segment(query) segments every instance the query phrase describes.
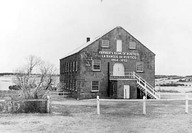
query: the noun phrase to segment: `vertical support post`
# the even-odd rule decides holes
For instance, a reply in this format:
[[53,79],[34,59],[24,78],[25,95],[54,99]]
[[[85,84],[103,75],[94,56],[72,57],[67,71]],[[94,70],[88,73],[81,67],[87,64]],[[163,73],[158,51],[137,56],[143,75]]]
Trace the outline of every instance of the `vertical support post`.
[[188,114],[188,94],[186,94],[185,97],[185,113]]
[[99,116],[100,112],[100,105],[99,96],[97,96],[97,113]]
[[147,90],[145,88],[145,99],[147,99]]
[[110,63],[108,61],[108,67],[107,65],[108,73],[108,81],[107,94],[109,98],[110,96]]
[[51,107],[50,96],[47,96],[47,112],[50,113],[51,111]]
[[146,98],[147,97],[143,96],[143,114],[146,115]]

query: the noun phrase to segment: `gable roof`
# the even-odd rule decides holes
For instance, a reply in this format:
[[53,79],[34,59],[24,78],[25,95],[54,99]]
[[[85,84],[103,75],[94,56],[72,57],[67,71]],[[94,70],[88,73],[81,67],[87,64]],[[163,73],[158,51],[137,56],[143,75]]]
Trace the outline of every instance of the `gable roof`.
[[139,41],[133,36],[123,28],[120,26],[118,26],[114,28],[109,30],[98,36],[94,39],[89,41],[90,42],[87,42],[80,46],[75,49],[69,53],[64,56],[65,57],[59,60],[61,60],[67,57],[75,54],[79,52],[88,46],[102,37],[112,31],[117,28],[121,28],[125,31],[133,38],[141,44],[152,53],[155,55],[154,53]]

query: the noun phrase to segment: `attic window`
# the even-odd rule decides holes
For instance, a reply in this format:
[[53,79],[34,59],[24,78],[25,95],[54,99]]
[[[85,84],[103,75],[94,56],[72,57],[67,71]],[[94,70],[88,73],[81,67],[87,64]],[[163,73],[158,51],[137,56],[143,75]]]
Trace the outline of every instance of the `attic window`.
[[136,49],[136,42],[132,42],[134,41],[130,42],[129,43],[129,49]]
[[101,47],[104,48],[109,48],[109,40],[102,40],[102,42]]
[[122,52],[122,40],[117,40],[116,43],[116,52]]

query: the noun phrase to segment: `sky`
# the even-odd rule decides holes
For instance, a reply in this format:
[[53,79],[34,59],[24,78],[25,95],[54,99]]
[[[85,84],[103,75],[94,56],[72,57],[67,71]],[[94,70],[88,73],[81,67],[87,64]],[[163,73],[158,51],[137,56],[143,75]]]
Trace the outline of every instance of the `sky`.
[[121,26],[130,33],[152,51],[156,54],[156,74],[183,75],[192,75],[192,24],[192,1],[190,0],[2,0],[0,3],[0,72],[14,72],[15,69],[25,64],[26,62],[26,56],[33,55],[40,57],[44,60],[54,64],[59,70],[59,60],[78,47],[85,43],[86,37],[95,38],[104,32],[117,26]]

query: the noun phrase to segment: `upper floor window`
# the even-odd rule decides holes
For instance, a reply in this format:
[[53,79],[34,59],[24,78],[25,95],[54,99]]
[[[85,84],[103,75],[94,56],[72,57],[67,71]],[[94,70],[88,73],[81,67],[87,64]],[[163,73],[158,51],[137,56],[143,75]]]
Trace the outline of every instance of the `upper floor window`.
[[143,62],[136,62],[136,72],[144,72],[144,66]]
[[109,48],[109,40],[102,40],[102,42],[101,47],[104,48]]
[[122,40],[117,40],[116,43],[116,52],[122,52]]
[[75,71],[79,70],[78,69],[78,63],[79,62],[75,61],[75,66],[76,64]]
[[92,60],[92,70],[95,71],[100,71],[101,69],[101,61],[99,60]]
[[67,63],[67,72],[69,72],[70,68],[69,70],[70,66],[69,68],[69,63]]
[[72,62],[73,70],[74,72],[75,70],[75,61]]
[[130,43],[129,41],[129,49],[136,49],[136,42],[131,41]]
[[69,62],[69,72],[71,72],[71,62]]
[[99,81],[92,81],[92,91],[94,92],[95,91],[99,91]]
[[66,66],[67,63],[64,64],[65,69],[65,73],[67,70],[67,64]]

